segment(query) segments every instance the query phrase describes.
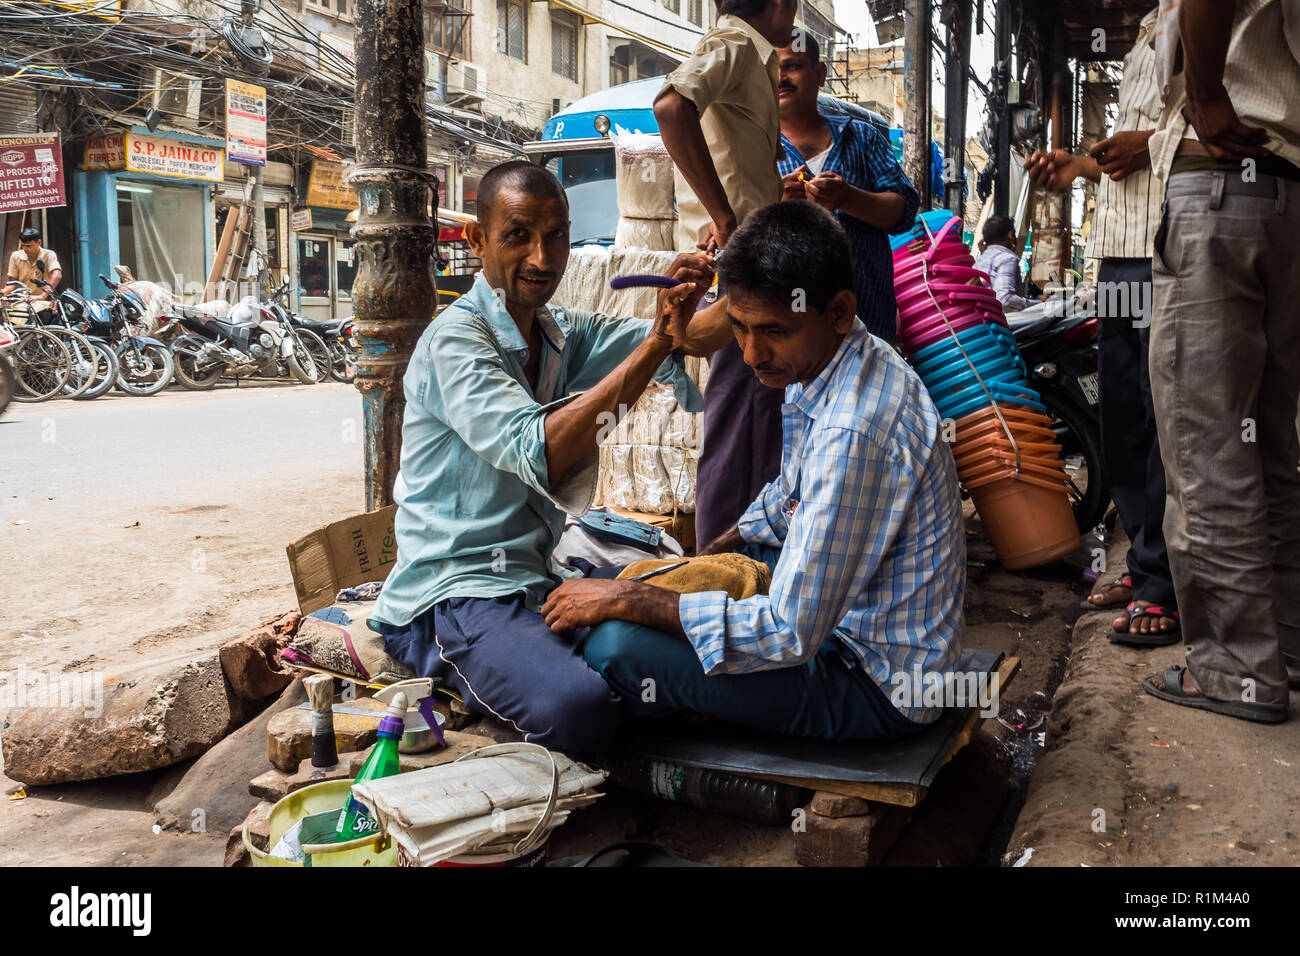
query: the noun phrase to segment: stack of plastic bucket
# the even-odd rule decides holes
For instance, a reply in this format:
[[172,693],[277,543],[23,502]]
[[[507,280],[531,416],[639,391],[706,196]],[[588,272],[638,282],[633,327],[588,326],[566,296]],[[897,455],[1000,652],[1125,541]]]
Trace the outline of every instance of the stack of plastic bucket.
[[974,269],[971,254],[961,241],[960,221],[944,209],[921,214],[917,227],[908,234],[892,238],[900,343],[928,390],[950,434],[960,480],[972,498],[1004,567],[1013,570],[1037,566],[1067,555],[1078,547],[1080,536],[1070,504],[1060,447],[1038,393],[1029,386],[1026,370],[987,275]]

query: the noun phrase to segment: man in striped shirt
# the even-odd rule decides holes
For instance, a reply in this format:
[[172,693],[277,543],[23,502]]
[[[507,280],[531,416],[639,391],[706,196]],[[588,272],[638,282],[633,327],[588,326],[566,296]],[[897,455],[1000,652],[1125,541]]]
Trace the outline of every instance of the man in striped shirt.
[[961,644],[966,563],[963,520],[953,457],[942,439],[941,419],[918,377],[890,347],[870,334],[855,314],[854,277],[847,236],[831,214],[808,202],[781,202],[755,213],[733,234],[719,266],[728,290],[726,313],[746,362],[766,388],[784,389],[782,468],[737,522],[702,553],[767,548],[774,561],[769,592],[737,601],[723,591],[677,594],[643,581],[585,579],[566,582],[552,592],[542,610],[548,625],[562,635],[593,626],[583,648],[585,660],[621,695],[628,715],[642,717],[688,711],[785,734],[822,739],[896,738],[937,720],[943,706],[964,702],[924,692],[952,684]]
[[1152,9],[1142,20],[1137,40],[1125,59],[1118,94],[1118,116],[1114,135],[1095,143],[1087,157],[1061,151],[1034,153],[1025,164],[1034,181],[1053,189],[1065,189],[1079,176],[1098,182],[1095,214],[1084,257],[1101,259],[1098,274],[1100,408],[1106,481],[1130,541],[1125,574],[1098,587],[1087,600],[1096,609],[1127,605],[1126,613],[1114,621],[1111,640],[1145,648],[1179,641],[1179,616],[1163,529],[1166,489],[1148,368],[1153,242],[1160,217],[1163,183],[1151,173],[1148,143],[1162,110],[1153,43],[1158,9]]

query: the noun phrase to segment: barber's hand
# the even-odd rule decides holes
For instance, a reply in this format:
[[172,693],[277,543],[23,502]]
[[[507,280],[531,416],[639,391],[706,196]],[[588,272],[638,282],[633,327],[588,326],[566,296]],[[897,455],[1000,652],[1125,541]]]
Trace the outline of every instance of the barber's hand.
[[832,172],[822,172],[812,179],[804,183],[806,196],[820,206],[832,212],[840,208],[844,202],[848,198],[850,186],[839,174]]
[[1076,178],[1082,175],[1082,159],[1062,148],[1048,151],[1036,150],[1025,160],[1024,168],[1031,179],[1038,185],[1052,191],[1061,191],[1068,188]]
[[1263,144],[1268,140],[1265,129],[1243,125],[1224,88],[1220,85],[1219,90],[1207,97],[1193,98],[1192,89],[1188,90],[1188,104],[1184,109],[1184,115],[1196,131],[1199,140],[1214,159],[1238,160],[1249,157],[1261,157],[1269,155]]
[[1150,155],[1148,145],[1152,130],[1119,132],[1094,144],[1090,151],[1103,172],[1115,181],[1119,181],[1129,175],[1150,167]]
[[576,578],[564,581],[550,593],[541,608],[541,614],[547,625],[556,634],[566,635],[581,627],[590,627],[612,618],[616,599],[623,593],[625,582],[611,579]]
[[803,200],[808,198],[805,189],[805,184],[808,177],[806,165],[782,177],[783,195],[783,200]]
[[[685,307],[693,312],[712,285],[716,269],[713,259],[709,255],[683,253],[676,258],[666,274],[682,283],[693,283],[693,289]],[[659,314],[663,311],[662,301],[664,292],[670,290],[661,290],[659,295],[660,303]]]
[[659,293],[655,320],[652,326],[651,335],[667,345],[672,352],[684,347],[686,343],[687,327],[696,311],[695,307],[698,301],[693,283],[685,282],[671,288],[663,290]]

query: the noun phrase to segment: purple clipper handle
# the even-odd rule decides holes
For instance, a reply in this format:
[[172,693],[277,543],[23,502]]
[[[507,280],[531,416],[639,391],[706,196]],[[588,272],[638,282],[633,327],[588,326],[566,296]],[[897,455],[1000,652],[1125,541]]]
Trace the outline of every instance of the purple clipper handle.
[[610,286],[612,290],[619,290],[637,287],[673,288],[680,284],[679,280],[667,276],[648,274],[638,274],[615,277],[610,279]]

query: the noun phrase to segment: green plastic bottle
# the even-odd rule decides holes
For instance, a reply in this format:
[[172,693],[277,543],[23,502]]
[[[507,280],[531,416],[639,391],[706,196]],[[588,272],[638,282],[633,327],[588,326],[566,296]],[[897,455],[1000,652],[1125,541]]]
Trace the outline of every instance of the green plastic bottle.
[[[408,706],[406,696],[400,693],[395,695],[379,725],[377,743],[354,781],[354,785],[371,780],[394,775],[400,772],[398,744],[404,730],[404,719]],[[364,805],[354,795],[350,795],[347,804],[340,812],[335,830],[336,842],[344,842],[372,835],[378,832],[378,823]]]

